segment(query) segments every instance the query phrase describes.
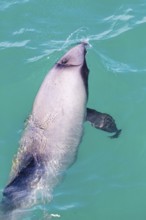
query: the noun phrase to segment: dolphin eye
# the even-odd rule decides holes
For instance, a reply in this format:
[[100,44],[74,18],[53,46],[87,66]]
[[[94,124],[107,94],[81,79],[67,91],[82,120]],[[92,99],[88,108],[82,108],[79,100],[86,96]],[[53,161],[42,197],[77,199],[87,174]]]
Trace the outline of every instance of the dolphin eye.
[[59,67],[68,67],[68,60],[70,59],[64,58],[58,62],[57,65]]
[[68,61],[65,57],[61,62],[62,66],[63,65],[67,64]]

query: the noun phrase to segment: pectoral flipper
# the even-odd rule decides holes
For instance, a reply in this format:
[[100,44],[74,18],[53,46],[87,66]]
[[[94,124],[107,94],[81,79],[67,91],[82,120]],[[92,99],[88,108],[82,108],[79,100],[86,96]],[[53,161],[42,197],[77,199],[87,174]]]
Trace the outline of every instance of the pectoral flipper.
[[111,116],[108,114],[99,112],[93,109],[87,108],[87,113],[86,120],[90,122],[92,126],[98,129],[100,129],[107,132],[112,133],[116,132],[115,133],[111,138],[116,138],[120,135],[121,131],[121,129],[118,129],[116,125],[115,121],[112,116]]

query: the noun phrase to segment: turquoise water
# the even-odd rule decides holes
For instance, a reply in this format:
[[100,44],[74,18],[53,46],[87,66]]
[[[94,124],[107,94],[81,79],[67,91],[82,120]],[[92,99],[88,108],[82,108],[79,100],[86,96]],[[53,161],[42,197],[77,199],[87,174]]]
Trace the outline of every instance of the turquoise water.
[[63,220],[95,219],[102,220],[129,220],[146,219],[146,177],[145,173],[146,165],[146,142],[145,138],[146,128],[146,120],[145,116],[146,106],[146,45],[145,41],[146,31],[146,1],[142,0],[118,0],[100,1],[88,0],[69,1],[65,0],[41,0],[0,0],[0,114],[0,186],[1,192],[7,182],[13,158],[17,151],[24,123],[30,112],[34,98],[45,75],[59,57],[67,51],[70,47],[78,42],[86,39],[90,45],[87,56],[87,63],[90,70],[88,106],[110,114],[114,117],[119,128],[123,128],[121,135],[117,140],[108,138],[109,134],[96,130],[86,123],[84,137],[79,149],[77,161],[67,172],[63,180],[54,191],[52,201],[48,204],[40,204],[29,210],[25,219],[50,219],[59,218]]

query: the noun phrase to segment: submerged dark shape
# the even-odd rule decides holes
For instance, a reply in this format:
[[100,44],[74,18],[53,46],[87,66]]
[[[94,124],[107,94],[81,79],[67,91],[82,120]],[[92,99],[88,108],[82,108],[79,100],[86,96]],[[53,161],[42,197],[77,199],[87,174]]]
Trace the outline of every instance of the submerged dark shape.
[[33,154],[27,154],[26,158],[25,159],[24,167],[22,167],[15,177],[5,188],[3,192],[3,198],[1,206],[2,206],[3,212],[8,212],[20,207],[21,204],[29,195],[34,186],[29,183],[34,181],[35,183],[39,182],[39,181],[43,175],[44,171],[43,163],[41,157],[38,155],[34,156]]
[[107,132],[112,133],[116,132],[115,133],[111,138],[116,138],[120,135],[121,131],[121,129],[117,129],[117,127],[115,121],[112,117],[112,116],[106,113],[102,113],[97,111],[93,109],[87,108],[87,115],[86,120],[90,122],[92,126],[98,129],[100,129]]

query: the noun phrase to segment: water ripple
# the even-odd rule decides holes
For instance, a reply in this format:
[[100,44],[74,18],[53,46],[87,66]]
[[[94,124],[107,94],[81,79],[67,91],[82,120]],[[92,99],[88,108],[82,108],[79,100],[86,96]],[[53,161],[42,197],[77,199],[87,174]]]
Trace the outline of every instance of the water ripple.
[[44,50],[42,55],[35,56],[27,59],[27,61],[28,63],[35,62],[45,57],[48,59],[49,59],[49,55],[55,52],[55,51],[59,51],[62,49],[57,48],[59,49],[52,49]]
[[23,4],[29,2],[29,0],[24,0],[18,1],[20,0],[14,1],[10,1],[12,2],[8,1],[4,0],[6,1],[1,1],[0,4],[0,11],[3,11],[9,8],[14,5],[19,4]]
[[132,7],[134,8],[124,8],[122,7],[118,9],[115,13],[106,17],[102,18],[98,20],[98,25],[108,25],[108,29],[107,29],[100,33],[92,35],[89,35],[87,38],[92,41],[103,40],[105,40],[113,38],[118,36],[126,32],[135,28],[139,25],[146,23],[145,9],[146,5],[138,5],[138,8],[136,5]]
[[136,21],[137,26],[138,25],[141,24],[146,23],[146,16],[145,16],[140,20]]
[[132,27],[131,27],[127,24],[125,25],[124,26],[114,30],[113,26],[109,28],[109,29],[98,34],[92,35],[87,36],[88,41],[94,41],[105,40],[113,38],[118,36],[125,32],[127,32],[127,31],[132,29]]
[[23,47],[27,45],[30,41],[31,40],[23,40],[25,41],[16,42],[12,42],[14,43],[6,41],[2,42],[0,42],[0,49],[10,48],[17,47]]
[[[103,41],[120,36],[120,35],[136,28],[140,25],[146,23],[146,19],[145,12],[144,14],[143,10],[145,7],[145,5],[139,5],[137,8],[136,5],[131,5],[131,7],[128,7],[124,8],[123,6],[118,9],[115,13],[108,16],[106,16],[100,19],[98,19],[98,25],[100,25],[104,27],[104,24],[106,27],[101,32],[93,34],[90,33],[90,31],[89,27],[81,27],[68,34],[67,38],[62,40],[50,40],[49,42],[45,42],[38,45],[39,49],[39,51],[42,51],[41,53],[39,52],[39,54],[35,54],[34,56],[27,59],[27,62],[35,62],[41,59],[45,58],[49,58],[50,55],[57,51],[61,51],[64,50],[73,44],[75,44],[84,41],[90,42],[99,41],[97,42]],[[146,71],[145,69],[138,70],[137,68],[131,65],[117,61],[113,60],[109,57],[105,56],[104,54],[100,54],[100,56],[104,65],[105,65],[107,69],[112,71],[115,72],[135,72],[142,71],[142,72]],[[14,32],[13,35],[23,34],[24,32],[29,31],[29,32],[36,31],[33,29],[26,29],[22,28],[19,30]]]
[[[142,24],[146,23],[146,16],[144,16],[136,20],[134,15],[129,14],[127,14],[132,12],[132,9],[128,8],[123,14],[116,15],[112,15],[108,17],[105,17],[102,21],[102,18],[100,22],[103,23],[109,23],[109,28],[97,34],[88,34],[89,30],[89,28],[85,27],[81,27],[77,29],[68,35],[68,37],[64,40],[52,40],[48,42],[42,44],[39,46],[47,48],[45,47],[51,44],[51,48],[47,50],[45,49],[41,55],[39,54],[38,56],[32,57],[27,60],[29,62],[34,62],[48,56],[56,51],[60,51],[65,49],[73,44],[80,43],[78,42],[86,41],[89,43],[95,41],[101,41],[106,40],[120,36],[120,35],[129,31],[133,29]],[[137,72],[137,69],[129,67],[127,64],[115,62],[111,60],[110,61],[108,66],[107,66],[110,70],[111,66],[114,72],[115,71],[122,72],[123,70],[127,72],[130,68],[132,72]],[[107,61],[106,57],[103,57],[105,61]],[[120,70],[120,67],[122,67],[122,70]],[[146,70],[141,70],[144,71]]]
[[105,66],[108,71],[111,71],[115,73],[129,73],[146,72],[146,68],[140,69],[136,67],[135,67],[132,65],[118,61],[111,58],[106,55],[102,54],[103,53],[98,53],[98,54],[100,57],[104,66]]
[[21,28],[18,30],[13,32],[12,35],[20,35],[25,33],[26,32],[37,32],[37,33],[39,32],[32,28]]
[[134,11],[130,8],[128,9],[126,9],[123,14],[116,15],[112,15],[107,17],[103,19],[103,22],[107,22],[108,20],[108,22],[115,21],[119,21],[117,20],[123,21],[127,21],[135,17],[133,16],[135,15],[130,15],[127,13]]

